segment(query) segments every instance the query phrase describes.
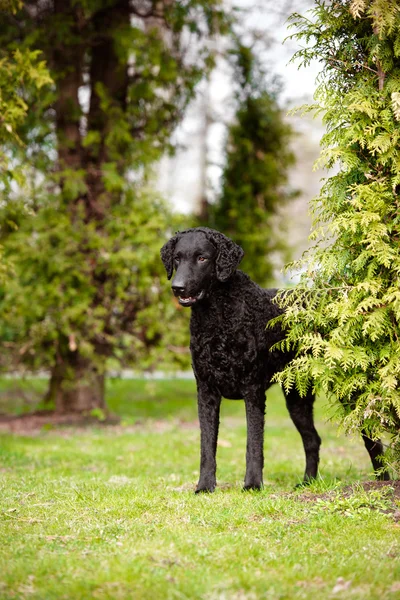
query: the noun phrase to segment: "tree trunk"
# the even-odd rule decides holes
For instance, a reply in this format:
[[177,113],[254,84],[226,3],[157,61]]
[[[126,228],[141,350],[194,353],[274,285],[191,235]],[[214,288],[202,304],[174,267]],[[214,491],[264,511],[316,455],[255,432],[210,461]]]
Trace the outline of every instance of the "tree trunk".
[[104,163],[110,160],[107,136],[112,126],[112,111],[103,109],[100,90],[106,91],[111,103],[125,113],[126,107],[128,83],[128,65],[119,59],[116,49],[116,39],[118,30],[124,28],[130,19],[130,0],[118,0],[111,5],[106,6],[95,14],[92,23],[94,34],[93,48],[91,53],[89,73],[90,89],[90,101],[87,119],[88,133],[95,132],[99,135],[100,142],[98,148],[93,149],[89,146],[86,150],[85,162],[83,166],[86,170],[86,209],[89,220],[101,222],[108,210],[111,199],[110,194],[106,193],[102,174]]
[[[56,74],[57,97],[54,105],[56,116],[56,128],[59,168],[62,174],[61,190],[64,186],[64,178],[70,178],[75,171],[85,172],[86,191],[78,194],[69,204],[70,217],[72,221],[82,216],[75,208],[83,205],[85,221],[100,228],[110,202],[103,180],[103,164],[109,160],[106,139],[110,126],[110,114],[102,108],[100,90],[105,91],[112,102],[124,111],[128,84],[126,63],[121,62],[117,53],[115,40],[117,30],[130,23],[130,0],[121,0],[106,4],[94,13],[90,28],[85,21],[85,15],[80,4],[72,1],[54,0],[54,11],[56,16],[68,17],[65,34],[56,45],[52,54],[52,61]],[[77,413],[88,414],[94,409],[105,410],[104,387],[104,366],[101,354],[95,356],[95,362],[81,356],[78,350],[70,348],[63,350],[58,364],[53,367],[45,403],[54,407],[56,413]],[[83,131],[81,121],[83,111],[79,101],[79,90],[85,80],[84,74],[89,75],[90,101],[89,110],[86,116],[88,132],[97,132],[100,140],[99,148],[83,147],[82,141]],[[96,256],[85,253],[83,259],[92,265],[91,277],[98,290],[92,302],[95,308],[103,301],[104,274],[97,269]],[[90,37],[86,42],[81,40],[85,28]]]
[[[80,45],[61,41],[56,43],[53,49],[51,60],[57,74],[56,81],[57,94],[54,105],[56,116],[56,124],[58,159],[60,168],[73,170],[81,168],[82,154],[80,123],[82,112],[79,101],[79,89],[83,82],[83,72],[84,48]],[[61,15],[70,17],[70,37],[78,36],[80,32],[81,8],[71,2],[66,3],[62,0],[54,0],[54,11],[56,18]]]
[[45,402],[54,406],[55,412],[59,414],[72,413],[78,413],[89,415],[93,409],[98,409],[105,410],[105,384],[104,369],[99,367],[89,360],[81,356],[77,353],[73,353],[76,355],[67,362],[55,365],[52,370],[47,393],[45,398]]

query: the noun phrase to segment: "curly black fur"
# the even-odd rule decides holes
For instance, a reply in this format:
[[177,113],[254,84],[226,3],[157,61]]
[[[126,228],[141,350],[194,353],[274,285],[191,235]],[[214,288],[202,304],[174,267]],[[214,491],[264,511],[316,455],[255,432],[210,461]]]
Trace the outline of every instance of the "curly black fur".
[[[172,289],[182,305],[192,307],[190,327],[192,364],[197,383],[198,395],[198,410],[201,432],[201,451],[200,476],[196,492],[213,491],[216,485],[216,452],[221,398],[244,399],[247,419],[247,441],[245,489],[258,489],[262,487],[265,392],[270,386],[273,375],[283,369],[293,356],[270,348],[283,337],[280,327],[266,328],[267,323],[279,314],[280,308],[272,301],[277,290],[264,290],[237,268],[243,256],[243,250],[231,240],[219,232],[206,228],[194,228],[178,233],[161,248],[161,255],[169,280],[176,269]],[[316,478],[319,460],[320,438],[314,426],[313,415],[314,396],[310,393],[304,398],[294,390],[286,394],[286,402],[290,415],[302,438],[306,459],[304,483]]]

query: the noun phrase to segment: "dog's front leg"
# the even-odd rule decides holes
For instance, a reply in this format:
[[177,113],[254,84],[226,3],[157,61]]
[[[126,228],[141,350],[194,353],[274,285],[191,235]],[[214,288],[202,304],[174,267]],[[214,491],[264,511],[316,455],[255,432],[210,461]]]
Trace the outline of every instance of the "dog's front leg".
[[216,485],[216,455],[221,397],[220,393],[210,389],[205,385],[198,381],[198,412],[201,434],[201,446],[200,475],[196,490],[196,493],[205,492],[213,492]]
[[265,405],[265,392],[263,388],[254,386],[248,390],[245,397],[245,401],[247,425],[246,472],[244,484],[244,489],[261,489],[263,484],[263,468],[264,460],[263,453],[264,431]]

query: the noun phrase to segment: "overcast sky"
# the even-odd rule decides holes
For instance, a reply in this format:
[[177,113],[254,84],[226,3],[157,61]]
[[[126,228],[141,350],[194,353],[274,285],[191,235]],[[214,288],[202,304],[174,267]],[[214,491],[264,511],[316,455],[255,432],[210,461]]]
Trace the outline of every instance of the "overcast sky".
[[[212,75],[207,102],[211,108],[215,121],[208,129],[206,140],[204,138],[204,86],[199,88],[197,99],[190,108],[184,121],[177,131],[175,136],[180,148],[174,158],[165,158],[161,164],[159,179],[159,187],[164,196],[168,198],[175,210],[182,212],[191,212],[199,200],[201,193],[201,179],[202,147],[206,141],[208,159],[207,178],[210,183],[210,195],[217,193],[222,170],[222,151],[226,136],[226,125],[233,117],[234,106],[232,99],[229,70],[222,62]],[[269,71],[280,78],[283,84],[281,98],[282,106],[297,106],[311,99],[315,89],[315,82],[320,66],[315,62],[307,68],[298,69],[298,65],[288,63],[298,47],[296,41],[284,41],[290,33],[287,27],[287,18],[291,11],[287,7],[283,10],[282,5],[291,4],[298,11],[303,13],[310,4],[310,0],[286,1],[263,0],[260,4],[254,0],[227,0],[244,9],[240,16],[240,23],[244,30],[256,30],[266,37],[268,48],[261,53],[263,63]],[[264,47],[264,43],[259,46]]]

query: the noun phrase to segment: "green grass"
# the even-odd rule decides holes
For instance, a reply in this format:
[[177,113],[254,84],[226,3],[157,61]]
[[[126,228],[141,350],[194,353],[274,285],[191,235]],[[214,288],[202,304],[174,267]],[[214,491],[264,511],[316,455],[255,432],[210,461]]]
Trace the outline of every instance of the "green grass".
[[[343,493],[343,486],[372,478],[369,460],[360,440],[338,437],[334,426],[323,422],[323,405],[317,408],[317,420],[323,443],[321,459],[322,479],[309,490],[292,491],[303,471],[304,461],[300,439],[287,415],[279,390],[273,389],[269,395],[265,445],[265,489],[259,493],[241,491],[245,462],[245,440],[244,403],[223,401],[218,459],[218,490],[212,495],[194,496],[193,491],[198,475],[199,445],[194,385],[192,381],[145,382],[112,380],[108,385],[107,395],[110,408],[122,416],[123,426],[51,430],[20,436],[0,434],[1,505],[0,510],[0,598],[63,599],[191,599],[226,600],[336,598],[371,600],[393,600],[400,597],[400,528],[387,509],[394,505],[389,492],[366,492],[359,486],[350,496]],[[0,381],[0,406],[3,412],[13,398],[13,407],[23,413],[26,401],[32,406],[44,388],[44,381],[25,382],[24,400],[17,402],[19,381]]]

